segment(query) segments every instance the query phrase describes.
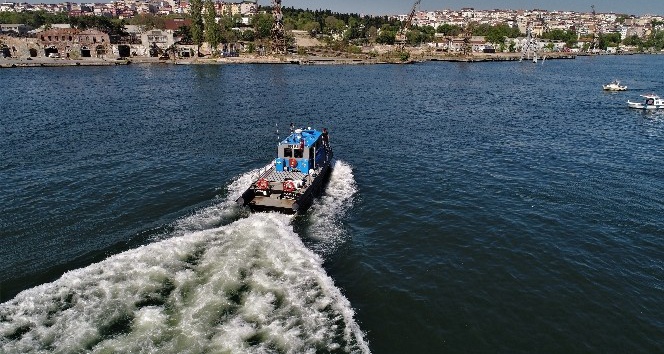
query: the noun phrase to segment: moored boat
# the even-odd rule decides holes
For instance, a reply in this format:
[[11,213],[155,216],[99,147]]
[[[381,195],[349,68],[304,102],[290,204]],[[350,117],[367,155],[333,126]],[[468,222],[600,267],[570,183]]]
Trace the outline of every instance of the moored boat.
[[618,80],[615,80],[608,84],[604,85],[603,84],[603,89],[609,91],[625,91],[627,90],[627,86],[623,85],[622,86]]
[[331,172],[333,152],[329,145],[327,130],[320,131],[315,129],[309,128],[305,129],[296,129],[287,137],[279,142],[277,156],[269,168],[261,173],[258,177],[236,202],[240,205],[248,206],[252,211],[275,211],[289,214],[302,213],[310,207],[315,197],[321,194]]
[[640,96],[644,99],[639,102],[635,102],[628,100],[627,102],[629,108],[649,110],[647,109],[664,109],[664,99],[660,98],[657,94],[645,94]]

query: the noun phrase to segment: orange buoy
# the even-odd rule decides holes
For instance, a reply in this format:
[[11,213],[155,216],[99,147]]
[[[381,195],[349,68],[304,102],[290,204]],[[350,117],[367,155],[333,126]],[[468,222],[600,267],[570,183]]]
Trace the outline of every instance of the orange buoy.
[[286,192],[292,192],[296,189],[294,181],[290,180],[287,180],[283,182],[283,191]]
[[256,187],[261,190],[268,190],[269,188],[269,183],[266,179],[262,178],[256,182]]

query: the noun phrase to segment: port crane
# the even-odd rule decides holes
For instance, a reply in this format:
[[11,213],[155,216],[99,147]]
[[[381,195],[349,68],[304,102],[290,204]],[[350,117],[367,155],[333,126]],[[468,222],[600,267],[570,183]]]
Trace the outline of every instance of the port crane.
[[524,59],[530,60],[531,52],[533,53],[533,60],[536,61],[537,53],[535,47],[535,41],[532,34],[532,24],[529,22],[527,26],[525,43],[523,44],[520,62]]
[[469,21],[464,20],[463,39],[463,56],[467,56],[472,55],[472,49],[473,47],[471,42],[473,34],[473,23]]
[[280,54],[285,54],[287,49],[285,33],[283,23],[283,16],[281,8],[281,0],[272,0],[272,13],[274,22],[271,30],[272,40],[272,52]]
[[599,48],[600,44],[600,40],[601,32],[600,27],[598,23],[595,8],[595,6],[591,4],[593,22],[595,26],[595,28],[593,32],[593,39],[590,48],[591,52],[595,52]]
[[416,0],[413,6],[409,15],[406,20],[402,25],[399,31],[396,36],[396,40],[395,41],[400,51],[403,51],[406,43],[406,32],[411,28],[413,19],[417,8],[421,2],[421,0]]

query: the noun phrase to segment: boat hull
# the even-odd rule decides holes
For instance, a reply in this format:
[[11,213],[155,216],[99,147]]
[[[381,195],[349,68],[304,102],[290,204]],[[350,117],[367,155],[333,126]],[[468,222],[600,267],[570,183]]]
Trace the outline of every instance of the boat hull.
[[606,91],[625,91],[628,89],[625,87],[609,87],[605,86],[602,88]]
[[643,103],[639,102],[634,102],[628,101],[628,107],[633,109],[650,110],[660,109],[664,109],[664,104],[658,105],[659,104],[651,105],[647,105]]
[[[278,212],[286,214],[300,214],[306,212],[313,203],[314,199],[322,194],[328,181],[332,171],[332,160],[317,169],[313,174],[305,175],[306,182],[306,186],[299,189],[293,192],[286,192],[277,188],[267,191],[258,190],[255,186],[255,182],[235,201],[239,205],[249,207],[252,212]],[[274,166],[263,175],[269,175],[274,176],[280,174],[274,170]],[[272,180],[271,185],[279,186],[281,182]]]

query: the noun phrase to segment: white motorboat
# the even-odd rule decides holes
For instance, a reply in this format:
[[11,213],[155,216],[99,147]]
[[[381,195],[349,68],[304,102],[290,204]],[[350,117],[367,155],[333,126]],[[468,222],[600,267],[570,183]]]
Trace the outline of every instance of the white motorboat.
[[640,96],[644,99],[639,102],[633,102],[629,100],[627,101],[629,108],[649,110],[647,109],[664,109],[664,99],[660,98],[657,94],[645,94]]
[[610,83],[605,85],[603,85],[603,89],[609,91],[626,91],[628,86],[620,85],[620,82],[617,80],[615,80]]

